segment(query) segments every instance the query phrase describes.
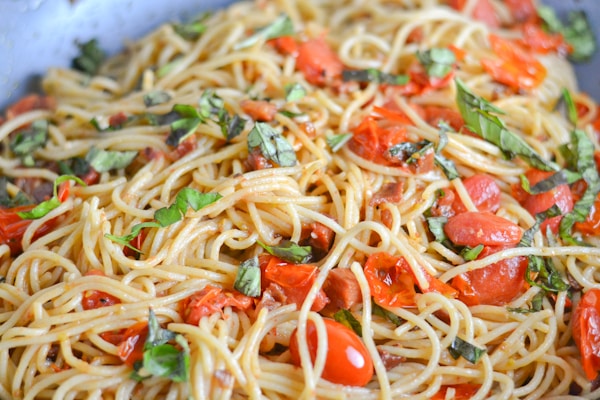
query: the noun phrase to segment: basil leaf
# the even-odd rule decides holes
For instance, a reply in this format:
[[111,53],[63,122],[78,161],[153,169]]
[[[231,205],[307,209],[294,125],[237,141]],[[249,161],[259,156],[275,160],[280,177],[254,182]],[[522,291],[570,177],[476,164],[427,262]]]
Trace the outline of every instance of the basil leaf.
[[326,135],[326,143],[334,153],[341,149],[354,135],[351,133],[346,133],[343,134]]
[[72,158],[58,161],[59,171],[62,175],[72,175],[81,176],[85,175],[90,172],[90,166],[88,162],[84,158],[80,157],[74,157]]
[[159,223],[151,221],[153,222],[145,222],[134,225],[130,234],[122,236],[118,236],[106,233],[104,236],[114,242],[123,245],[136,252],[141,253],[141,251],[130,244],[131,241],[137,237],[140,233],[142,229],[147,228],[160,228],[161,226]]
[[486,351],[487,350],[475,346],[468,342],[463,340],[457,336],[448,348],[451,355],[454,359],[458,359],[461,356],[473,364],[476,364]]
[[61,204],[58,198],[57,187],[62,183],[66,181],[73,180],[83,186],[88,186],[81,179],[75,176],[69,175],[62,175],[57,178],[54,182],[53,191],[53,197],[45,201],[38,204],[37,206],[30,210],[25,212],[17,212],[18,216],[23,219],[37,219],[41,218],[46,215],[51,211],[56,208]]
[[234,50],[238,50],[250,47],[262,40],[268,40],[280,37],[294,35],[294,27],[290,18],[286,14],[282,14],[275,19],[272,23],[266,26],[256,29],[253,35],[240,42],[234,46]]
[[289,118],[294,118],[305,115],[304,113],[300,112],[294,112],[286,110],[278,110],[278,114],[279,113]]
[[168,102],[172,98],[170,94],[164,91],[159,90],[155,90],[148,93],[143,96],[143,100],[146,107],[149,107]]
[[311,246],[301,246],[292,241],[285,240],[276,246],[270,246],[258,241],[256,242],[270,254],[286,261],[297,264],[307,263],[312,258],[312,250]]
[[581,179],[583,175],[564,169],[560,170],[549,177],[537,183],[532,187],[524,174],[520,176],[521,184],[522,188],[529,194],[537,194],[549,191],[560,185],[573,183]]
[[456,61],[455,55],[449,48],[433,48],[424,52],[418,51],[416,54],[419,61],[425,69],[428,76],[442,78],[452,71],[453,65]]
[[242,118],[236,114],[232,116],[226,112],[223,112],[219,114],[218,126],[219,125],[222,133],[228,142],[241,134],[245,126],[246,120]]
[[[554,265],[551,259],[534,256],[530,256],[525,278],[528,283],[533,286],[537,286],[548,292],[559,292],[568,290],[570,286],[563,280],[561,275]],[[531,278],[533,274],[535,278]]]
[[256,122],[247,137],[248,149],[251,152],[254,148],[258,147],[264,157],[283,167],[288,167],[296,165],[297,160],[295,152],[293,148],[287,140],[277,131],[267,123],[260,122]]
[[335,321],[336,321],[349,328],[355,332],[359,337],[362,337],[362,328],[361,324],[354,316],[349,310],[343,309],[338,310],[333,316]]
[[298,83],[288,84],[284,87],[285,92],[285,96],[286,102],[294,102],[299,100],[303,98],[307,94],[306,90],[302,85]]
[[344,82],[353,81],[361,83],[369,83],[373,82],[381,84],[400,85],[404,85],[408,83],[410,79],[408,75],[395,75],[386,73],[373,68],[361,70],[342,70],[342,78]]
[[396,158],[408,164],[411,164],[418,161],[420,158],[424,157],[427,152],[432,151],[434,147],[432,142],[426,140],[418,142],[404,142],[396,144],[389,148],[388,151],[391,157]]
[[31,204],[30,200],[24,192],[20,191],[13,197],[11,198],[8,193],[7,187],[8,179],[3,176],[0,179],[0,207],[10,208],[18,206],[27,205]]
[[161,78],[165,76],[171,72],[182,60],[182,56],[177,56],[171,61],[165,64],[156,70],[156,74],[155,72],[157,78]]
[[480,244],[473,248],[465,247],[461,252],[461,256],[467,261],[471,261],[476,259],[484,248],[485,247],[481,244]]
[[105,57],[105,54],[99,47],[97,39],[92,39],[84,43],[77,43],[80,53],[81,54],[72,60],[72,67],[77,70],[84,72],[91,76],[96,75]]
[[563,104],[566,108],[566,114],[570,122],[575,126],[577,125],[578,121],[578,114],[575,103],[573,99],[569,90],[563,87],[562,92],[562,97],[558,104]]
[[378,305],[372,298],[371,301],[372,310],[372,314],[382,317],[393,323],[393,324],[397,326],[402,325],[403,319],[398,316],[392,312]]
[[178,146],[181,142],[194,133],[200,124],[204,120],[197,110],[192,106],[180,104],[175,104],[172,110],[177,113],[182,118],[175,121],[170,124],[171,131],[165,142],[171,146]]
[[34,166],[35,162],[33,158],[32,153],[36,150],[44,147],[48,138],[48,122],[45,120],[39,120],[32,122],[29,128],[19,131],[13,136],[9,144],[11,151],[17,156],[21,158],[22,164],[29,167]]
[[539,291],[532,299],[530,308],[519,308],[507,307],[507,311],[524,314],[537,312],[541,311],[543,303],[543,299],[547,293],[544,291]]
[[186,40],[196,40],[206,31],[207,27],[202,21],[206,19],[209,14],[205,14],[198,19],[187,23],[178,23],[172,24],[173,30],[180,36]]
[[238,269],[234,285],[234,289],[247,296],[252,297],[260,297],[261,293],[261,270],[259,264],[258,257],[253,257],[241,263]]
[[448,218],[444,216],[434,217],[427,218],[427,221],[430,232],[434,235],[435,241],[442,243],[449,240],[444,231],[444,225],[448,222]]
[[490,112],[502,113],[502,111],[482,98],[473,94],[460,79],[455,79],[457,90],[457,96],[456,98],[458,107],[467,127],[485,140],[497,146],[509,159],[517,155],[530,165],[538,169],[546,171],[556,171],[560,168],[553,163],[545,160],[526,142],[519,136],[507,130],[502,121]]
[[206,89],[202,94],[198,102],[199,106],[199,116],[201,119],[205,119],[209,118],[213,115],[217,115],[224,110],[225,103],[223,99],[217,95],[213,89]]
[[596,39],[585,12],[581,11],[571,11],[568,16],[568,22],[566,25],[561,22],[552,8],[541,4],[537,9],[538,15],[543,22],[543,27],[549,32],[562,34],[566,42],[571,46],[572,50],[568,57],[571,61],[578,62],[583,62],[588,60],[592,57],[596,50]]
[[121,169],[125,168],[131,164],[137,155],[138,151],[110,151],[99,149],[95,147],[91,147],[86,156],[85,159],[93,169],[101,173],[116,169]]
[[434,158],[434,162],[442,171],[449,181],[461,177],[453,161],[441,155],[441,152],[448,142],[447,132],[454,130],[444,121],[440,121],[438,125],[439,129],[438,133],[439,133],[440,138],[436,147],[435,152]]
[[525,247],[530,247],[533,241],[533,237],[538,230],[541,224],[546,220],[553,217],[558,216],[562,214],[562,212],[558,206],[555,203],[553,206],[546,210],[535,215],[535,222],[533,226],[526,230],[523,234],[518,246]]
[[161,345],[166,343],[175,338],[176,334],[173,332],[166,329],[161,328],[157,318],[155,314],[152,309],[149,309],[148,328],[148,334],[144,346],[144,350],[147,350],[153,347]]

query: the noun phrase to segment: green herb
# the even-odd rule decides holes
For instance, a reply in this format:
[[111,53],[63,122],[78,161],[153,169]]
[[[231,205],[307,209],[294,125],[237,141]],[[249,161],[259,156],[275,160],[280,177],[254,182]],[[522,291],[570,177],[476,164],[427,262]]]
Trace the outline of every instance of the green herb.
[[408,164],[411,164],[418,161],[421,158],[425,156],[427,152],[432,151],[434,147],[432,142],[426,140],[418,142],[402,142],[394,145],[388,149],[388,151],[391,157],[396,158]]
[[508,158],[512,158],[517,155],[534,168],[546,171],[556,171],[560,168],[553,163],[545,160],[528,144],[519,136],[509,131],[501,120],[490,112],[503,114],[501,110],[484,99],[473,94],[460,79],[456,79],[457,95],[457,103],[461,114],[467,127],[485,140],[497,146],[504,154]]
[[557,16],[555,12],[551,7],[540,5],[537,10],[540,18],[542,19],[544,28],[550,32],[562,34],[565,40],[571,47],[573,51],[568,55],[569,59],[575,62],[581,62],[589,60],[596,51],[596,39],[593,32],[586,15],[584,11],[573,11],[569,13],[567,25],[563,24]]
[[360,323],[349,310],[343,309],[338,310],[333,316],[335,321],[336,321],[351,329],[360,337],[362,337],[362,327]]
[[570,122],[575,126],[577,125],[578,121],[578,114],[575,103],[573,99],[569,90],[563,87],[562,91],[562,95],[560,103],[565,105],[567,111],[566,113]]
[[520,241],[518,245],[522,247],[527,247],[531,246],[535,234],[539,229],[540,225],[546,220],[550,218],[555,217],[562,214],[562,212],[558,206],[555,203],[553,206],[546,210],[535,215],[535,221],[534,225],[524,232]]
[[241,293],[250,297],[259,297],[261,294],[261,270],[259,264],[258,257],[253,257],[241,263],[238,269],[234,284],[234,288]]
[[2,176],[0,179],[0,207],[10,208],[25,205],[31,204],[30,200],[24,192],[20,191],[13,197],[11,198],[8,193],[7,186],[8,181],[6,177]]
[[448,222],[448,218],[444,216],[434,217],[427,218],[427,221],[430,232],[434,235],[435,241],[443,243],[449,240],[444,231],[444,225]]
[[182,59],[182,57],[181,56],[177,56],[171,61],[158,68],[156,71],[156,76],[157,78],[161,78],[165,76],[171,72],[177,65],[181,63]]
[[447,132],[453,130],[445,121],[441,121],[438,125],[439,129],[438,133],[439,133],[440,138],[436,147],[435,151],[434,160],[435,164],[439,167],[446,176],[448,180],[452,180],[461,177],[453,161],[443,156],[441,152],[448,142]]
[[208,119],[213,115],[217,115],[224,111],[224,100],[219,96],[216,93],[213,89],[206,89],[202,94],[198,102],[199,106],[199,112],[200,116],[204,119]]
[[195,40],[201,36],[205,32],[207,28],[203,22],[210,14],[206,13],[199,18],[193,21],[186,23],[178,23],[172,24],[173,30],[181,37],[186,40]]
[[507,311],[524,314],[538,312],[542,310],[543,300],[546,294],[546,291],[539,291],[532,299],[530,308],[519,308],[507,307]]
[[63,175],[71,175],[82,176],[87,174],[90,170],[90,166],[88,162],[84,158],[80,157],[75,157],[65,160],[59,160],[58,162],[59,172]]
[[468,247],[465,247],[461,252],[461,256],[467,261],[471,261],[476,259],[484,248],[485,247],[481,244],[480,244],[473,248]]
[[287,84],[284,88],[285,92],[285,96],[286,102],[294,102],[299,100],[303,98],[307,93],[305,88],[301,84],[297,83]]
[[236,114],[232,116],[226,112],[219,114],[218,126],[219,124],[222,134],[224,135],[227,141],[229,141],[241,134],[245,126],[246,120],[242,118]]
[[[143,362],[134,366],[134,371],[131,376],[134,380],[140,381],[151,376],[155,376],[167,378],[175,382],[187,382],[189,379],[190,351],[188,343],[182,335],[173,332],[166,329],[161,328],[152,309],[150,309],[148,323],[148,335],[144,345]],[[173,341],[182,349],[179,349],[173,345],[167,342]]]
[[18,216],[23,219],[38,219],[43,217],[56,208],[60,205],[60,201],[58,198],[58,186],[62,183],[66,181],[73,180],[83,186],[86,186],[85,182],[84,182],[79,178],[75,176],[69,175],[62,175],[57,178],[54,182],[53,191],[53,197],[45,201],[40,203],[35,207],[29,211],[23,212],[17,212]]
[[448,348],[451,355],[455,360],[462,356],[465,359],[473,364],[476,364],[486,351],[486,349],[479,348],[468,342],[463,340],[457,336]]
[[80,55],[73,59],[72,64],[73,68],[86,73],[92,76],[97,73],[105,57],[105,54],[99,47],[97,39],[92,39],[84,43],[77,43],[80,53]]
[[215,121],[220,127],[223,135],[228,142],[235,137],[240,135],[245,126],[246,120],[236,115],[230,115],[225,108],[225,104],[222,98],[217,95],[215,91],[211,89],[207,89],[203,93],[199,101],[199,114],[202,122],[214,116],[217,116]]
[[195,132],[198,127],[204,120],[200,113],[192,106],[181,104],[175,104],[172,110],[177,113],[181,118],[175,121],[170,124],[171,131],[165,142],[171,146],[177,146],[184,140]]
[[264,248],[268,253],[281,259],[296,264],[300,264],[308,262],[312,256],[312,250],[311,246],[301,246],[294,242],[289,240],[285,240],[276,246],[270,246],[258,241],[257,242],[260,246]]
[[165,91],[159,90],[155,90],[148,93],[143,96],[143,100],[146,107],[149,107],[165,103],[171,100],[171,95]]
[[392,312],[382,307],[375,303],[375,302],[372,298],[371,300],[372,310],[372,314],[375,315],[382,317],[388,320],[397,326],[401,325],[403,321],[402,318],[401,318]]
[[433,48],[423,52],[418,51],[417,54],[419,61],[425,69],[428,76],[442,78],[452,71],[453,65],[456,61],[456,58],[454,52],[447,48]]
[[383,72],[373,68],[361,70],[342,70],[342,78],[344,82],[353,81],[364,83],[370,83],[372,82],[381,84],[400,85],[404,85],[408,83],[410,79],[408,75],[396,75]]
[[569,290],[569,285],[563,280],[561,275],[554,265],[551,259],[533,256],[529,258],[525,279],[531,285],[540,287],[547,292],[559,292]]
[[125,168],[131,164],[137,155],[138,151],[110,151],[99,149],[95,147],[91,147],[86,156],[85,159],[93,169],[100,173],[112,170]]
[[256,122],[247,137],[248,149],[250,152],[255,148],[259,148],[263,156],[282,167],[288,167],[296,165],[297,160],[295,152],[293,148],[287,140],[277,131],[267,123],[260,122]]
[[282,14],[268,25],[255,30],[254,34],[245,39],[234,46],[234,50],[238,50],[253,46],[254,45],[262,40],[268,40],[280,37],[289,36],[294,34],[294,27],[290,18],[286,14]]
[[44,147],[48,138],[48,122],[45,120],[38,120],[31,123],[30,127],[17,132],[12,138],[9,145],[12,152],[21,159],[22,164],[29,167],[34,166],[35,162],[32,153],[36,150]]
[[522,188],[529,194],[537,194],[549,191],[562,184],[570,184],[576,182],[582,178],[581,174],[570,171],[566,169],[562,169],[549,177],[537,183],[532,187],[524,174],[520,176],[521,184]]
[[341,149],[354,135],[351,133],[346,133],[343,134],[326,135],[326,143],[334,153]]
[[289,118],[294,118],[299,117],[305,115],[304,113],[300,112],[294,112],[286,110],[278,110],[278,114],[279,113]]

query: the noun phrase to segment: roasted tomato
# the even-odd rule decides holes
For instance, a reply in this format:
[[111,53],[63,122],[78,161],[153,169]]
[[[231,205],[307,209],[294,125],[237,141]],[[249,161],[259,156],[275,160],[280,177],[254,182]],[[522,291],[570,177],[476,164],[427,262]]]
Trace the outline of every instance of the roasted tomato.
[[593,288],[587,291],[582,297],[574,311],[572,317],[572,328],[573,338],[581,354],[583,368],[587,378],[591,381],[596,379],[600,370],[600,289]]
[[504,218],[500,217],[488,212],[465,212],[449,218],[444,228],[444,231],[450,240],[457,245],[474,247],[480,244],[487,246],[497,246],[516,245],[521,240],[522,234],[521,228],[516,224]]

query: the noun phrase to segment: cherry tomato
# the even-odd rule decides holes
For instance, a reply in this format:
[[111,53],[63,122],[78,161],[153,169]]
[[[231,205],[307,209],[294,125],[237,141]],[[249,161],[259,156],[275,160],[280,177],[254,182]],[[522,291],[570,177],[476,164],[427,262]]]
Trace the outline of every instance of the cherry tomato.
[[[567,184],[557,186],[549,191],[543,193],[532,195],[524,191],[520,185],[514,188],[514,196],[529,213],[534,216],[538,213],[545,211],[556,204],[563,213],[569,213],[573,208],[573,196]],[[530,169],[524,174],[532,186],[552,175],[553,172]],[[546,226],[550,227],[555,234],[558,231],[558,227],[563,216],[557,216],[548,219],[541,224],[540,229],[542,232],[546,232]]]
[[457,245],[474,247],[480,244],[487,246],[516,245],[520,240],[522,236],[522,230],[518,225],[504,218],[500,217],[488,212],[472,212],[468,211],[454,216],[450,218],[444,227],[444,231],[451,241]]
[[537,11],[535,5],[532,0],[504,0],[504,2],[508,8],[513,18],[518,22],[522,22],[535,20],[537,17]]
[[298,44],[292,36],[282,36],[284,37],[279,37],[268,41],[268,43],[272,45],[282,54],[287,55],[297,56],[298,52]]
[[338,56],[322,37],[314,39],[311,39],[299,45],[296,63],[297,68],[302,72],[309,83],[319,86],[323,86],[340,78],[344,67]]
[[[479,211],[484,212],[495,212],[499,209],[501,192],[500,188],[493,178],[486,174],[480,173],[469,177],[463,180],[463,184],[471,199]],[[457,215],[468,210],[466,208],[458,196],[456,196],[452,207]]]
[[454,396],[451,398],[454,400],[468,400],[472,398],[477,392],[482,385],[474,384],[462,383],[464,384],[448,385],[443,385],[440,389],[430,400],[445,400],[448,389],[454,389]]
[[[142,229],[138,235],[133,239],[129,242],[129,244],[138,250],[141,250],[142,246],[147,235],[147,231],[146,229]],[[124,247],[123,252],[126,257],[133,257],[137,259],[139,257],[139,253],[128,247]]]
[[[500,22],[492,5],[489,0],[479,0],[474,7],[473,12],[473,18],[479,21],[483,22],[487,25],[492,28],[497,28],[500,26]],[[449,5],[453,8],[457,10],[462,10],[467,0],[450,0]]]
[[[366,347],[359,337],[349,328],[331,319],[323,319],[326,328],[327,340],[327,354],[322,378],[334,383],[352,386],[364,386],[370,381],[373,375],[373,363]],[[318,340],[317,331],[313,322],[308,320],[306,334],[308,347],[312,362],[314,363],[318,348]],[[292,333],[290,340],[290,350],[292,363],[297,366],[302,366],[298,348],[297,329]]]
[[574,227],[575,229],[584,234],[589,235],[600,235],[600,195],[595,200],[589,213],[585,221],[583,222],[577,222]]
[[277,107],[275,104],[265,100],[252,100],[246,99],[241,102],[240,106],[244,112],[250,116],[253,120],[258,121],[272,121],[277,113]]
[[[459,291],[459,299],[469,306],[481,304],[492,305],[500,305],[508,303],[527,289],[527,285],[525,277],[528,261],[526,257],[512,257],[514,258],[505,259],[480,269],[474,270],[457,276],[451,281],[451,285]],[[484,258],[505,248],[506,247],[494,247],[486,246],[479,255],[478,259]]]
[[489,38],[492,49],[498,58],[496,59],[482,59],[481,63],[485,70],[491,75],[493,79],[516,90],[524,89],[529,90],[539,86],[545,79],[547,72],[544,66],[534,57],[514,41],[507,40],[495,35],[490,35]]
[[49,96],[41,96],[36,94],[32,94],[22,98],[7,108],[6,112],[6,116],[8,120],[9,120],[19,115],[33,110],[40,109],[50,110],[56,107],[56,102],[54,98]]
[[449,125],[457,132],[461,130],[464,125],[464,121],[461,116],[459,112],[451,108],[431,105],[423,106],[426,122],[432,126],[437,128],[439,123],[442,121],[446,122]]
[[[0,244],[7,244],[11,250],[11,254],[15,256],[22,252],[22,242],[23,236],[27,228],[31,224],[32,220],[23,220],[18,214],[18,212],[22,212],[29,211],[35,207],[35,205],[27,205],[10,208],[0,208]],[[50,231],[55,224],[56,220],[55,218],[44,223],[34,234],[33,239],[35,239]]]
[[582,297],[574,311],[572,317],[572,328],[573,338],[581,354],[582,360],[582,365],[588,379],[591,381],[596,379],[600,370],[600,289],[593,288],[587,291]]
[[545,31],[539,24],[532,22],[528,22],[522,25],[523,43],[537,53],[545,54],[553,51],[562,54],[567,54],[571,52],[571,46],[565,41],[563,36],[559,33],[552,34]]
[[211,315],[218,312],[222,312],[225,307],[229,306],[237,308],[241,310],[247,310],[253,303],[253,299],[238,292],[233,292],[225,291],[218,287],[208,285],[200,291],[181,301],[180,306],[180,312],[185,322],[192,325],[197,325],[202,317]]
[[123,341],[118,345],[118,355],[123,362],[133,368],[134,363],[143,359],[144,346],[148,333],[148,323],[145,321],[140,321],[127,328],[122,338]]
[[348,144],[349,149],[362,158],[383,165],[395,165],[385,155],[392,146],[399,143],[407,141],[407,135],[405,126],[397,124],[391,124],[385,120],[379,120],[373,116],[366,116],[363,120],[353,131],[353,135]]
[[[110,306],[121,303],[121,300],[117,297],[102,291],[92,290],[88,290],[83,293],[82,304],[83,309],[87,310]],[[94,269],[89,271],[84,275],[88,276],[106,276],[101,270]]]

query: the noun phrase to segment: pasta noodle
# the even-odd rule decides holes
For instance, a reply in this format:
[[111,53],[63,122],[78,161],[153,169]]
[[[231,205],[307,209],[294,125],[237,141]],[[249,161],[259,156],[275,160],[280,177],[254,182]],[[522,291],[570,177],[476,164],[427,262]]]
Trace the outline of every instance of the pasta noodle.
[[[48,208],[37,218],[18,216],[12,207],[2,206],[0,261],[0,399],[189,399],[262,398],[563,399],[600,397],[596,384],[586,374],[573,333],[574,311],[584,293],[600,288],[598,230],[580,228],[598,216],[577,222],[569,235],[545,229],[541,214],[555,202],[564,221],[586,192],[575,179],[552,186],[552,204],[529,204],[519,176],[527,176],[533,187],[532,167],[570,165],[561,145],[572,143],[575,124],[580,142],[599,150],[594,124],[597,105],[578,89],[563,43],[542,52],[525,38],[507,0],[451,2],[432,0],[258,0],[237,3],[202,18],[192,31],[182,32],[182,25],[165,24],[91,72],[74,69],[50,69],[43,81],[46,97],[35,96],[36,104],[18,112],[10,107],[0,128],[6,202],[23,194]],[[366,384],[332,378],[336,373],[360,380],[359,367],[339,354],[339,347],[358,343],[367,360]],[[332,315],[362,329],[362,338],[335,340],[330,323]],[[260,274],[258,293],[242,292],[243,269]],[[580,114],[576,124],[558,106],[569,93]],[[47,140],[19,154],[18,143],[33,140],[37,128],[46,133]],[[516,137],[536,155],[501,146]],[[464,105],[469,95],[481,102],[479,112]],[[503,128],[501,144],[483,135]],[[571,164],[571,174],[583,172]]]

